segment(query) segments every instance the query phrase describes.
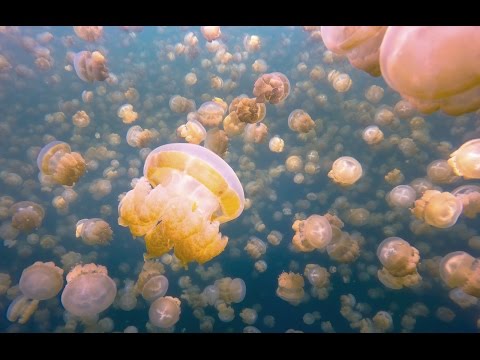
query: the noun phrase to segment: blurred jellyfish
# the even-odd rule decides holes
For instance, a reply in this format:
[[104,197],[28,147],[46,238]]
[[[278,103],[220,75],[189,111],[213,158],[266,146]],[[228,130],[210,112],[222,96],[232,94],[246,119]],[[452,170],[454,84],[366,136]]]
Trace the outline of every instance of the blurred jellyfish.
[[37,159],[37,165],[43,175],[49,176],[54,182],[64,185],[73,186],[85,172],[86,168],[86,163],[82,156],[77,152],[72,152],[70,147],[67,143],[59,141],[53,141],[43,147],[39,153]]
[[29,233],[40,227],[45,215],[45,211],[43,207],[36,203],[29,201],[22,201],[12,205],[10,208],[10,212],[12,215],[12,226],[16,229]]
[[210,151],[198,145],[188,144],[169,144],[157,148],[148,155],[144,168],[144,176],[138,180],[134,188],[125,195],[119,205],[119,224],[130,228],[133,236],[145,236],[147,257],[159,257],[173,248],[176,256],[184,265],[192,261],[203,263],[220,254],[226,246],[228,238],[219,234],[219,224],[236,218],[242,213],[244,205],[243,189],[235,173],[225,161]]
[[189,143],[194,144],[199,144],[205,140],[207,132],[203,125],[195,118],[189,118],[187,123],[182,125],[177,128],[177,135],[182,138]]
[[321,26],[321,32],[323,41],[328,49],[338,54],[346,55],[353,67],[363,70],[373,76],[380,76],[379,56],[380,48],[386,31],[388,27],[384,26]]
[[328,220],[324,216],[316,215],[312,215],[305,220],[296,220],[292,226],[292,228],[295,232],[292,242],[295,249],[304,252],[309,252],[318,249],[324,249],[330,242],[332,238],[332,228]]
[[106,267],[100,265],[91,264],[77,265],[66,276],[67,284],[64,289],[61,298],[62,303],[66,310],[75,315],[81,317],[86,317],[95,315],[107,309],[113,302],[117,292],[117,288],[115,282],[109,277]]
[[153,301],[165,295],[168,289],[169,285],[169,281],[165,276],[161,275],[155,275],[145,282],[143,286],[142,293],[142,297],[147,301]]
[[435,160],[430,163],[427,167],[427,175],[430,180],[434,183],[445,184],[449,184],[459,179],[459,177],[455,176],[454,172],[446,160],[440,159],[442,160]]
[[76,111],[78,112],[73,115],[72,120],[73,123],[76,127],[83,128],[87,127],[90,123],[90,118],[86,112],[84,111]]
[[303,133],[307,133],[315,127],[315,124],[308,113],[300,109],[296,109],[291,112],[288,118],[288,125],[290,129],[296,132]]
[[205,139],[204,146],[211,151],[221,157],[223,157],[227,150],[229,141],[228,137],[224,131],[217,128],[215,128],[208,131]]
[[280,137],[277,135],[276,135],[270,139],[269,144],[269,149],[273,152],[279,153],[283,151],[284,147],[284,140]]
[[255,309],[248,308],[244,308],[239,315],[244,323],[248,325],[253,325],[256,321],[258,316],[257,311],[253,310]]
[[187,113],[195,110],[196,105],[194,101],[195,100],[190,100],[186,98],[179,95],[174,95],[176,96],[171,97],[169,102],[169,106],[172,111],[176,113]]
[[84,243],[91,246],[96,245],[108,245],[112,238],[113,232],[110,226],[107,222],[102,219],[98,218],[94,218],[90,219],[83,219],[78,221],[76,225],[76,238],[81,237]]
[[430,113],[440,109],[450,115],[459,115],[473,111],[480,107],[480,79],[472,74],[478,74],[478,63],[470,51],[479,47],[480,29],[473,26],[390,26],[386,32],[380,50],[380,64],[383,77],[389,86],[400,93],[407,100],[424,113]]
[[35,262],[34,264],[23,270],[19,283],[19,287],[22,292],[27,298],[37,300],[46,300],[54,297],[59,293],[63,286],[63,270],[57,266],[52,262],[42,263],[44,262]]
[[463,206],[461,200],[448,192],[442,192],[435,190],[426,190],[421,198],[415,201],[415,205],[412,211],[413,215],[419,219],[432,226],[439,228],[448,228],[456,224],[458,218],[462,212]]
[[384,267],[378,271],[378,279],[387,287],[393,289],[400,289],[403,287],[411,287],[419,284],[422,279],[417,270],[417,265],[420,259],[419,251],[403,239],[396,237],[389,237],[380,244],[377,249],[377,256]]
[[276,293],[282,300],[286,301],[292,305],[298,305],[302,300],[304,296],[304,280],[301,274],[296,274],[292,272],[288,273],[284,272],[278,277],[278,287]]
[[250,98],[242,96],[234,98],[229,107],[229,113],[235,112],[240,122],[252,124],[252,123],[256,123],[261,121],[265,118],[266,110],[265,104],[257,102],[255,98]]
[[7,319],[11,322],[17,322],[20,324],[25,324],[35,312],[38,308],[39,300],[29,299],[25,295],[21,294],[15,298],[9,306],[6,315]]
[[399,185],[394,188],[388,193],[388,201],[391,205],[402,208],[410,208],[414,204],[416,197],[416,192],[411,186],[407,185]]
[[268,134],[268,129],[266,125],[262,123],[256,123],[254,124],[247,124],[245,127],[244,134],[244,138],[245,142],[252,143],[262,143],[266,138]]
[[88,51],[82,51],[75,54],[74,61],[74,67],[76,73],[80,79],[86,82],[103,81],[107,79],[109,75],[109,71],[106,65],[106,59],[100,52],[96,51],[92,52]]
[[393,328],[393,320],[391,314],[385,311],[380,311],[375,314],[375,315],[372,320],[375,327],[378,331],[383,332],[387,332]]
[[154,325],[161,328],[170,328],[175,325],[178,321],[180,316],[181,310],[180,308],[181,302],[178,298],[168,296],[166,297],[161,297],[157,299],[150,305],[149,312],[149,321]]
[[103,26],[74,26],[73,28],[76,35],[83,40],[90,42],[93,42],[101,38],[103,34]]
[[268,266],[266,262],[263,260],[259,260],[255,262],[254,266],[256,271],[259,271],[257,272],[262,273],[266,271]]
[[259,36],[255,35],[246,35],[243,42],[245,49],[246,50],[251,53],[259,50],[261,46],[261,40]]
[[202,125],[207,126],[218,126],[222,122],[225,111],[223,107],[217,102],[213,101],[209,101],[202,104],[197,111],[197,119]]
[[332,179],[334,183],[335,183],[341,186],[348,186],[352,185],[361,177],[363,172],[361,164],[355,159],[352,157],[344,156],[335,160],[332,165],[332,169],[328,172],[328,177]]
[[466,252],[460,251],[448,253],[441,261],[440,264],[440,278],[451,288],[460,288],[465,294],[480,298],[480,280],[479,273],[480,275],[479,261]]
[[227,277],[215,281],[214,285],[218,290],[218,296],[220,300],[227,304],[235,303],[239,303],[243,301],[245,297],[246,293],[246,287],[245,283],[242,279],[238,278],[233,279],[229,277]]
[[133,110],[133,106],[130,104],[124,104],[118,109],[117,113],[118,117],[122,118],[123,123],[129,124],[137,120],[138,118],[138,113],[134,111]]
[[257,259],[261,257],[266,252],[267,244],[261,240],[255,237],[251,237],[244,249],[253,259]]
[[256,81],[254,85],[253,93],[256,98],[256,101],[261,103],[265,102],[269,102],[271,104],[277,104],[283,101],[287,98],[290,93],[290,83],[287,77],[284,74],[277,72],[261,75]]
[[202,26],[201,28],[201,32],[205,39],[209,42],[211,42],[221,37],[221,31],[220,26]]
[[465,143],[457,150],[451,154],[448,163],[454,171],[456,175],[463,176],[464,179],[480,179],[480,164],[479,160],[480,156],[480,139],[473,139]]
[[153,138],[155,133],[147,129],[142,129],[142,127],[135,125],[130,128],[127,133],[126,138],[128,144],[133,147],[139,148],[143,148],[147,147],[150,142]]
[[373,125],[365,128],[362,133],[362,137],[365,142],[369,145],[376,145],[382,142],[384,138],[384,134],[378,126]]

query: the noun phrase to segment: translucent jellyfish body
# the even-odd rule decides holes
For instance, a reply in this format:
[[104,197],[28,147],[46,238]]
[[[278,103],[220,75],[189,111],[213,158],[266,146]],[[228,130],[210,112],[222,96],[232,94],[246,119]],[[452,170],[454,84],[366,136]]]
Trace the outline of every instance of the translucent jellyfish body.
[[417,285],[421,280],[421,276],[418,274],[417,267],[420,257],[418,250],[410,245],[407,241],[397,237],[391,237],[382,241],[382,242],[377,249],[377,256],[384,267],[378,271],[378,279],[387,287],[393,289],[400,289],[403,287],[411,287]]
[[37,300],[46,300],[54,297],[59,293],[63,286],[63,270],[58,267],[57,268],[53,262],[42,263],[44,262],[35,262],[34,264],[23,270],[19,283],[19,287],[22,292],[27,298]]
[[272,73],[264,74],[257,79],[254,85],[253,93],[256,98],[256,101],[261,103],[265,102],[269,102],[271,104],[277,104],[286,99],[290,93],[290,83],[287,77],[284,74],[277,72]]
[[295,249],[304,252],[309,252],[318,249],[324,249],[330,242],[332,238],[332,228],[328,220],[324,216],[316,215],[312,215],[305,220],[296,220],[293,225],[292,228],[295,232],[292,242]]
[[415,189],[408,185],[398,185],[389,192],[388,197],[388,203],[396,207],[405,208],[410,208],[414,204],[416,197],[416,193]]
[[149,319],[152,324],[158,327],[163,328],[170,328],[175,325],[178,321],[180,316],[181,310],[180,306],[181,302],[178,298],[168,297],[161,297],[156,300],[150,305],[149,314]]
[[352,65],[357,68],[365,71],[374,76],[380,76],[379,55],[380,47],[387,28],[386,26],[321,26],[321,32],[323,41],[328,49],[338,54],[346,55]]
[[244,206],[244,193],[240,181],[231,167],[221,158],[209,150],[198,145],[175,143],[161,146],[152,151],[145,160],[144,176],[138,180],[133,190],[129,191],[119,204],[119,225],[128,226],[133,236],[145,236],[147,257],[159,257],[173,248],[176,256],[184,265],[192,261],[203,263],[220,254],[226,246],[228,239],[219,232],[220,224],[236,218],[242,213]]
[[220,26],[202,26],[201,28],[201,32],[205,39],[209,42],[211,42],[221,37],[221,31]]
[[465,143],[457,150],[451,154],[448,163],[454,171],[456,175],[462,176],[466,179],[480,179],[480,139],[473,139]]
[[154,132],[136,125],[131,127],[128,131],[126,137],[127,142],[130,146],[138,148],[144,148],[148,146],[148,145],[155,135]]
[[134,111],[133,110],[133,106],[130,104],[124,104],[118,109],[117,113],[118,117],[120,117],[124,123],[128,124],[133,122],[137,120],[138,118],[138,113]]
[[214,101],[209,101],[202,104],[197,111],[197,116],[198,120],[202,125],[207,126],[218,126],[222,122],[225,111],[223,107],[218,103]]
[[369,145],[374,145],[378,144],[382,142],[384,138],[384,134],[378,126],[372,125],[373,126],[369,126],[363,130],[362,135],[363,140]]
[[28,201],[22,201],[12,205],[9,210],[12,216],[12,224],[13,228],[29,233],[40,227],[45,216],[45,212],[42,206],[34,202]]
[[205,140],[207,132],[205,128],[199,121],[194,118],[190,118],[185,125],[184,124],[177,128],[177,135],[182,138],[189,143],[194,144],[199,144]]
[[464,185],[457,188],[452,191],[452,195],[456,197],[461,200],[463,206],[463,210],[462,214],[469,218],[475,218],[480,211],[480,185],[470,184],[468,185]]
[[288,273],[284,272],[278,277],[278,285],[276,293],[282,300],[286,301],[292,305],[298,305],[302,300],[304,296],[304,280],[301,274],[296,274],[292,272]]
[[439,228],[448,228],[454,225],[462,212],[463,205],[461,200],[450,193],[446,192],[442,192],[435,190],[426,190],[421,198],[415,201],[415,206],[412,210],[412,213],[419,219],[432,226]]
[[97,40],[102,37],[103,33],[103,26],[74,26],[73,28],[76,35],[83,40],[90,42],[93,42]]
[[113,302],[117,292],[117,288],[115,282],[109,277],[106,267],[100,265],[90,264],[84,265],[76,265],[66,276],[67,284],[62,292],[61,301],[66,310],[75,315],[81,317],[86,317],[93,316],[107,309]]
[[142,297],[147,301],[152,301],[157,299],[165,295],[168,289],[169,285],[169,281],[165,276],[161,275],[157,275],[150,278],[144,285],[142,291]]
[[362,176],[363,172],[361,164],[354,158],[348,156],[344,156],[339,158],[332,164],[332,168],[328,174],[328,177],[332,179],[335,183],[341,186],[349,186],[353,184]]
[[315,124],[308,113],[300,109],[296,109],[291,112],[288,118],[288,125],[290,129],[296,132],[303,133],[307,133],[315,127]]
[[86,163],[82,156],[77,152],[72,152],[70,147],[67,143],[59,141],[53,141],[43,147],[39,153],[37,159],[37,165],[42,174],[49,177],[53,181],[59,184],[71,186],[74,185],[85,172],[86,168]]
[[102,219],[98,218],[94,218],[90,219],[83,219],[78,221],[76,225],[76,238],[81,237],[83,242],[88,245],[108,245],[112,238],[113,232],[108,223]]
[[6,316],[9,321],[13,322],[17,322],[20,324],[25,324],[35,312],[38,308],[39,300],[29,299],[25,295],[21,294],[15,298],[9,306],[7,310]]
[[448,254],[442,259],[439,266],[440,268],[440,276],[445,283],[451,288],[460,288],[464,293],[480,299],[480,261],[464,251],[457,251]]
[[476,110],[480,107],[480,65],[476,60],[480,54],[480,28],[473,26],[390,26],[386,32],[380,50],[380,63],[382,74],[388,85],[399,93],[422,112],[429,113],[440,109],[450,115],[458,115]]
[[80,79],[86,82],[103,81],[107,79],[109,75],[109,71],[106,65],[106,59],[100,52],[96,51],[92,52],[88,51],[82,51],[75,54],[74,59],[74,67],[76,73]]
[[229,107],[229,113],[235,112],[240,122],[252,124],[262,121],[265,117],[266,113],[266,108],[264,103],[257,102],[255,98],[249,98],[245,96],[240,96],[233,99]]
[[239,303],[243,301],[245,297],[246,293],[246,287],[245,283],[242,279],[238,278],[233,278],[227,277],[215,281],[214,285],[218,291],[218,298],[226,304]]

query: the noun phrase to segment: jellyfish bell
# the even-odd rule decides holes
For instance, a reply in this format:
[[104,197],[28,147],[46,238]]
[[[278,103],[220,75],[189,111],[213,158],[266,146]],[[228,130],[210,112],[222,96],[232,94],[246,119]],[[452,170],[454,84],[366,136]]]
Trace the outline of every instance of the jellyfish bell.
[[151,278],[147,281],[143,287],[142,292],[142,297],[147,301],[153,301],[159,298],[164,296],[168,289],[169,284],[168,279],[162,275],[158,275]]
[[234,219],[242,213],[245,200],[242,185],[232,168],[220,157],[204,147],[192,144],[173,143],[161,146],[150,152],[145,161],[144,175],[120,202],[119,207],[119,225],[128,226],[133,236],[144,236],[147,250],[147,257],[159,257],[173,248],[176,256],[184,265],[192,261],[203,263],[220,254],[226,246],[228,239],[219,232],[220,224]]
[[13,228],[29,233],[40,227],[45,215],[45,211],[43,207],[36,203],[29,201],[22,201],[12,205],[9,210],[12,215],[12,224]]
[[201,32],[205,39],[209,42],[211,42],[221,37],[221,31],[220,26],[202,26],[201,28]]
[[170,328],[175,325],[178,321],[180,316],[181,310],[180,306],[181,302],[179,299],[168,296],[166,297],[161,297],[157,299],[150,305],[149,312],[149,321],[154,325],[161,328]]
[[324,249],[330,242],[332,238],[332,228],[327,218],[319,215],[312,215],[303,221],[296,220],[292,227],[296,232],[292,242],[295,248],[305,252],[312,251],[315,249]]
[[426,190],[421,198],[415,201],[415,205],[412,211],[413,215],[419,219],[432,226],[439,228],[448,228],[456,224],[457,221],[463,210],[463,205],[461,200],[450,193],[446,192],[442,192],[435,190]]
[[257,79],[254,85],[253,93],[256,98],[256,101],[261,103],[265,102],[269,102],[271,104],[277,104],[286,99],[290,93],[290,83],[287,77],[284,74],[277,72],[272,73],[264,74]]
[[464,179],[480,179],[480,139],[473,139],[463,144],[460,148],[451,154],[448,163],[455,173],[456,175],[463,176]]
[[88,245],[107,245],[112,238],[113,232],[110,227],[109,224],[102,219],[98,218],[94,218],[92,219],[83,219],[78,221],[76,225],[76,238],[81,237],[84,243]]
[[59,293],[63,286],[63,270],[57,266],[52,262],[42,263],[44,262],[35,262],[34,264],[23,270],[19,283],[19,287],[23,294],[29,299],[42,300],[46,300],[54,297]]
[[341,186],[349,186],[354,184],[362,176],[363,172],[361,164],[354,158],[347,156],[343,156],[334,161],[332,168],[328,174],[328,177],[332,179],[334,183],[335,183]]
[[388,197],[389,202],[394,206],[402,208],[410,208],[414,204],[416,197],[416,191],[411,186],[407,185],[398,185],[389,192]]
[[109,277],[106,267],[100,265],[90,264],[84,265],[76,265],[66,276],[67,284],[62,292],[61,301],[66,310],[75,315],[81,317],[87,317],[95,315],[107,309],[113,302],[117,293],[117,288],[115,282]]
[[92,52],[88,51],[82,51],[75,54],[74,59],[74,68],[76,73],[80,79],[86,82],[102,81],[106,80],[109,76],[109,71],[106,65],[106,59],[100,52],[96,51]]

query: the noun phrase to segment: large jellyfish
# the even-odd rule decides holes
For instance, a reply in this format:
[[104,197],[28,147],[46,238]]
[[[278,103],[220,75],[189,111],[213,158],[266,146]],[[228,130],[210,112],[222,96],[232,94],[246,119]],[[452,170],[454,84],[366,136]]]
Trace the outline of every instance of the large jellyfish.
[[388,85],[399,93],[422,112],[430,113],[440,109],[450,115],[459,115],[473,111],[480,107],[480,65],[477,60],[480,55],[480,28],[475,26],[390,26],[386,32],[380,50],[380,65],[382,74]]
[[62,292],[61,301],[66,310],[75,315],[81,317],[86,317],[93,316],[107,309],[113,302],[117,293],[117,288],[115,282],[109,277],[106,267],[100,265],[90,264],[84,265],[76,265],[66,276],[67,284]]
[[211,151],[198,145],[174,143],[161,146],[152,151],[145,160],[144,176],[138,180],[133,190],[129,191],[119,204],[119,224],[130,228],[132,236],[144,236],[147,250],[147,257],[159,257],[173,248],[176,256],[184,265],[192,261],[203,263],[220,254],[226,246],[228,239],[219,232],[220,224],[236,218],[242,213],[245,201],[242,185],[232,168],[222,159]]
[[62,185],[66,185],[70,186],[74,185],[85,172],[86,168],[86,163],[82,156],[77,152],[72,152],[70,147],[67,143],[59,141],[53,141],[43,147],[39,153],[37,159],[37,165],[43,175],[47,175],[55,182]]

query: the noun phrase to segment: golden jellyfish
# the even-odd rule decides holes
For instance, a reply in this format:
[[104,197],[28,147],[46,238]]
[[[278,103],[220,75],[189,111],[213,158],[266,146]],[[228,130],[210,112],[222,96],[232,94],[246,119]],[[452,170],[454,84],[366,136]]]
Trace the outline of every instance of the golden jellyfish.
[[217,128],[215,128],[208,131],[205,139],[204,146],[208,149],[216,154],[221,157],[224,157],[228,147],[229,139],[225,131],[221,130]]
[[45,211],[43,207],[35,202],[27,201],[22,201],[12,205],[10,208],[10,212],[12,215],[12,226],[16,229],[29,233],[40,227],[45,215]]
[[459,115],[473,111],[480,107],[480,79],[478,75],[478,64],[475,60],[479,46],[480,30],[473,26],[392,26],[387,30],[380,52],[380,62],[383,76],[390,87],[397,91],[405,98],[424,113],[430,113],[440,109],[450,115]]
[[384,93],[384,89],[381,87],[377,85],[372,85],[365,90],[365,97],[370,103],[375,104],[379,103],[383,97]]
[[92,194],[92,198],[96,200],[100,200],[102,198],[106,196],[110,193],[112,189],[112,185],[110,180],[104,179],[95,179],[89,186],[88,191]]
[[290,273],[282,272],[278,279],[278,285],[276,293],[282,300],[286,301],[292,305],[296,306],[301,302],[305,294],[304,291],[304,280],[302,275],[291,272]]
[[23,270],[19,283],[19,287],[21,291],[27,298],[37,300],[45,300],[53,298],[59,293],[63,286],[63,270],[57,266],[52,262],[42,263],[44,262],[35,262],[34,264]]
[[276,135],[270,139],[269,144],[269,149],[273,152],[279,153],[283,152],[284,146],[284,141],[280,136]]
[[256,271],[259,271],[257,272],[262,273],[266,271],[268,267],[267,263],[263,260],[259,260],[255,262],[254,266]]
[[223,127],[226,134],[230,137],[232,137],[238,135],[242,133],[247,124],[244,122],[240,121],[236,112],[231,112],[231,113],[227,115],[223,121]]
[[419,251],[406,241],[398,237],[389,237],[380,244],[377,249],[377,256],[384,267],[378,271],[378,279],[387,287],[393,289],[400,289],[403,287],[411,287],[419,284],[422,279],[417,270],[417,265],[420,259]]
[[414,204],[416,197],[416,192],[414,188],[408,185],[398,185],[389,192],[388,197],[388,203],[396,207],[403,208],[410,208]]
[[331,79],[329,75],[329,80],[332,84],[333,87],[337,92],[342,93],[346,92],[350,89],[352,85],[352,81],[349,75],[344,73],[338,73],[331,77]]
[[362,133],[362,137],[365,142],[369,145],[376,145],[382,142],[384,138],[384,135],[382,131],[379,127],[375,125],[372,125],[365,128]]
[[74,61],[74,67],[76,73],[80,79],[86,82],[102,81],[106,80],[109,76],[109,70],[106,64],[106,59],[100,52],[96,51],[92,52],[88,51],[82,51],[75,54]]
[[133,147],[140,148],[146,148],[156,134],[154,132],[147,129],[143,129],[141,126],[135,125],[130,128],[127,133],[126,138],[128,144]]
[[280,244],[283,238],[283,234],[276,230],[272,230],[267,236],[267,240],[271,245],[276,246]]
[[229,113],[235,112],[240,122],[252,124],[262,121],[265,117],[266,113],[266,108],[264,103],[257,102],[255,98],[249,98],[245,96],[241,96],[234,98],[229,107]]
[[247,124],[244,131],[244,141],[250,143],[263,143],[266,138],[268,134],[268,127],[263,123],[257,123],[253,124]]
[[76,35],[83,40],[90,42],[93,42],[101,38],[103,34],[103,26],[74,26],[73,28]]
[[143,286],[142,293],[142,297],[147,301],[153,301],[165,295],[168,289],[169,285],[169,281],[165,276],[161,275],[157,275],[150,278]]
[[16,297],[8,307],[6,317],[11,322],[18,322],[19,324],[23,324],[27,323],[30,318],[35,312],[38,308],[39,300],[31,299],[27,298],[25,295],[21,294],[17,297]]
[[234,309],[223,302],[219,302],[215,306],[218,312],[218,316],[221,321],[224,322],[231,322],[234,318],[235,316]]
[[468,184],[470,185],[464,185],[457,188],[452,191],[452,195],[460,199],[463,205],[463,214],[467,217],[472,219],[476,217],[478,213],[480,213],[480,185]]
[[413,215],[419,219],[432,226],[439,228],[449,228],[455,224],[463,209],[463,205],[461,200],[448,192],[442,192],[435,190],[426,190],[421,198],[415,201],[415,205],[412,211]]
[[77,238],[81,237],[83,242],[88,245],[108,245],[112,238],[113,232],[110,226],[107,222],[102,219],[98,218],[94,218],[90,219],[83,219],[78,221],[76,225],[76,236]]
[[37,165],[43,175],[46,175],[56,183],[63,185],[73,186],[85,172],[86,168],[86,163],[82,156],[77,152],[72,152],[70,147],[67,143],[60,141],[53,141],[43,147],[39,153],[37,159]]
[[239,315],[244,323],[248,325],[253,325],[256,321],[258,317],[258,314],[256,310],[251,308],[244,308]]
[[250,53],[255,52],[259,50],[261,46],[261,40],[259,36],[255,35],[246,35],[243,42],[245,50],[249,52]]
[[179,95],[174,95],[176,96],[171,97],[169,101],[169,106],[171,110],[172,111],[176,113],[187,113],[192,111],[195,110],[196,105],[194,101],[195,100],[190,100],[186,98]]
[[465,143],[457,150],[451,154],[448,163],[455,173],[456,175],[463,176],[464,179],[480,179],[480,139],[473,139]]
[[289,171],[290,172],[297,173],[303,169],[303,161],[301,157],[296,155],[292,155],[287,158],[285,162],[285,166],[288,172]]
[[90,118],[88,114],[84,111],[78,111],[73,115],[72,120],[73,124],[77,127],[79,128],[83,128],[87,127],[90,123]]
[[441,159],[439,160],[435,160],[430,163],[427,167],[427,175],[429,179],[434,183],[443,184],[449,184],[459,179],[459,177],[455,176],[454,172],[446,160]]
[[332,238],[332,228],[327,218],[319,215],[311,215],[305,220],[296,220],[292,226],[292,228],[295,232],[292,242],[295,249],[304,252],[309,252],[318,249],[324,249],[330,242]]
[[288,125],[290,129],[296,132],[301,133],[307,133],[315,127],[315,123],[314,122],[308,113],[300,109],[296,109],[291,112],[288,118]]
[[234,278],[226,277],[215,281],[214,285],[218,291],[218,298],[227,304],[235,303],[239,303],[243,301],[245,297],[246,293],[246,287],[245,283],[242,279],[238,278]]
[[191,261],[203,263],[222,253],[229,239],[218,231],[220,224],[237,218],[243,211],[245,199],[242,185],[232,168],[221,158],[211,151],[198,145],[175,143],[161,146],[150,152],[145,161],[144,176],[138,180],[133,190],[130,190],[119,203],[119,224],[130,228],[132,236],[144,236],[147,250],[147,257],[159,257],[173,248],[176,256],[184,266]]
[[374,325],[376,329],[382,332],[386,332],[392,329],[393,327],[393,320],[391,314],[385,311],[380,311],[375,314],[375,315],[372,320]]
[[220,26],[202,26],[201,28],[201,32],[205,39],[209,42],[211,42],[221,37],[221,31]]
[[194,73],[191,72],[186,75],[185,76],[184,80],[186,85],[191,86],[195,85],[197,82],[197,77],[195,73]]
[[480,298],[480,268],[478,259],[463,251],[457,251],[448,254],[444,257],[442,259],[439,266],[440,268],[440,276],[444,283],[451,288],[460,288],[465,294]]
[[335,183],[341,186],[348,186],[352,185],[362,176],[363,172],[361,164],[354,158],[347,156],[343,156],[334,161],[332,165],[332,169],[328,172],[328,177],[332,179],[334,183]]
[[218,126],[222,122],[225,111],[223,107],[217,102],[213,101],[209,101],[202,104],[197,111],[197,118],[200,123],[205,126]]
[[259,239],[255,237],[251,237],[244,249],[253,259],[257,259],[259,258],[266,253],[267,245],[266,243]]
[[133,106],[130,104],[124,104],[119,108],[117,112],[117,116],[121,118],[123,122],[124,123],[129,124],[137,120],[138,118],[138,113],[134,111],[133,110]]
[[74,315],[81,317],[87,317],[96,315],[105,310],[112,304],[117,293],[117,288],[115,282],[109,276],[105,266],[92,264],[79,265],[75,266],[66,276],[67,284],[62,293],[61,300],[65,309]]
[[252,71],[256,73],[264,73],[268,70],[268,66],[264,59],[256,59],[252,65]]
[[191,117],[187,122],[187,123],[182,125],[177,128],[177,136],[185,139],[188,143],[195,144],[199,144],[205,140],[207,132],[204,126],[195,118]]
[[287,98],[290,93],[290,83],[287,77],[283,74],[279,72],[264,74],[258,78],[254,84],[253,94],[256,98],[256,101],[260,103],[268,102],[271,104],[277,104],[283,101]]
[[326,73],[323,67],[319,65],[317,65],[310,71],[309,76],[312,81],[319,81],[325,78],[326,77]]
[[353,67],[363,70],[373,76],[377,76],[381,75],[379,61],[380,47],[386,31],[388,27],[384,26],[321,26],[321,35],[326,47],[337,54],[346,55]]
[[330,282],[329,277],[330,279],[330,274],[327,269],[318,265],[314,264],[307,264],[304,270],[304,275],[312,286],[316,288],[323,288],[328,286]]
[[181,310],[180,306],[182,302],[177,298],[168,296],[166,297],[161,297],[157,299],[150,305],[149,312],[149,321],[155,326],[166,329],[166,328],[170,328],[176,324],[179,320]]

